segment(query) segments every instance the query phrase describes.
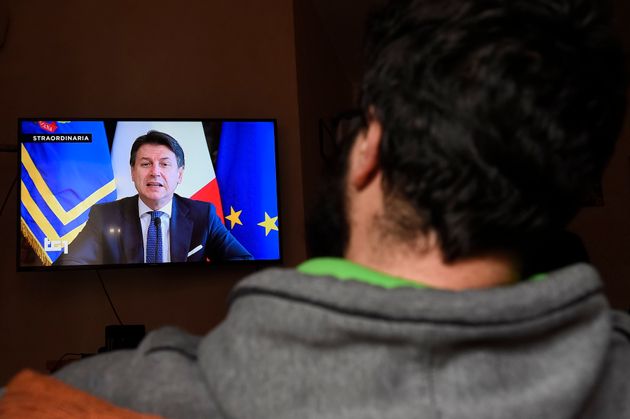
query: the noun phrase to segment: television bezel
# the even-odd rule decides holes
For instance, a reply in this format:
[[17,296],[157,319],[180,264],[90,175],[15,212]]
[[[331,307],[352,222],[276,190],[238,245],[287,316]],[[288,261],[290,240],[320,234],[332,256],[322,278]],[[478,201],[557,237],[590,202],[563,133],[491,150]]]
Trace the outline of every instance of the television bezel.
[[20,226],[21,218],[21,202],[22,198],[21,183],[21,175],[22,159],[21,146],[23,142],[21,136],[22,121],[102,121],[113,120],[117,122],[133,121],[148,122],[217,122],[272,122],[274,130],[274,149],[277,215],[280,222],[284,219],[282,209],[281,197],[282,193],[280,181],[282,177],[279,168],[279,154],[278,123],[277,118],[238,118],[206,117],[198,118],[190,117],[186,118],[142,117],[49,117],[36,117],[18,117],[17,122],[17,179],[20,183],[18,187],[16,205],[16,268],[17,272],[46,272],[84,270],[100,270],[138,268],[158,268],[202,266],[206,267],[231,266],[262,268],[272,266],[281,266],[284,262],[284,249],[283,230],[279,226],[278,237],[279,259],[261,259],[205,262],[204,261],[194,262],[141,263],[89,265],[50,265],[24,266],[20,265],[22,237]]

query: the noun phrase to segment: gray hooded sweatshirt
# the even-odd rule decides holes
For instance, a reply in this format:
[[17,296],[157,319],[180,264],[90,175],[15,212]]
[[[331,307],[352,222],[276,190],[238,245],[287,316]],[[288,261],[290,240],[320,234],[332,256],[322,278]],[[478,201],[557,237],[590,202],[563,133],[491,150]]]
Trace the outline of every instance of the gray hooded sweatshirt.
[[225,321],[205,337],[195,337],[173,328],[160,329],[148,335],[136,351],[120,351],[72,364],[56,374],[61,380],[122,406],[171,418],[378,419],[438,418],[525,419],[630,418],[630,320],[624,314],[612,312],[601,292],[601,284],[593,267],[577,264],[547,275],[545,279],[489,289],[456,292],[400,287],[389,289],[357,281],[305,274],[289,269],[269,269],[245,279],[232,291],[230,311]]

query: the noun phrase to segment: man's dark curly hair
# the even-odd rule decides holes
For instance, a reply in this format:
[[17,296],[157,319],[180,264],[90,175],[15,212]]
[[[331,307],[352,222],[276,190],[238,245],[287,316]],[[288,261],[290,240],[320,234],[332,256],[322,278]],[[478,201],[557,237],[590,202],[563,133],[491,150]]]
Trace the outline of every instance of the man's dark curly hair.
[[383,127],[380,157],[388,218],[395,220],[395,232],[400,236],[435,231],[447,263],[487,250],[516,249],[544,232],[564,228],[579,209],[587,192],[600,178],[621,128],[626,102],[626,85],[623,52],[610,33],[607,20],[593,0],[405,0],[392,2],[371,18],[366,37],[366,67],[361,88],[361,106],[366,115],[372,111]]

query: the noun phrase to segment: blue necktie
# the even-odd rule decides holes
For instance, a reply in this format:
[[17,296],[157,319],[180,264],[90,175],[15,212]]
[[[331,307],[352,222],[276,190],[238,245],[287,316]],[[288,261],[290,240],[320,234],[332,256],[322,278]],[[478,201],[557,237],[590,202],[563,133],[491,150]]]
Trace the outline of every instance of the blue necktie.
[[147,246],[146,263],[163,263],[162,246],[161,221],[160,216],[164,213],[160,211],[152,211],[148,213],[151,215],[151,220],[148,228],[147,241]]

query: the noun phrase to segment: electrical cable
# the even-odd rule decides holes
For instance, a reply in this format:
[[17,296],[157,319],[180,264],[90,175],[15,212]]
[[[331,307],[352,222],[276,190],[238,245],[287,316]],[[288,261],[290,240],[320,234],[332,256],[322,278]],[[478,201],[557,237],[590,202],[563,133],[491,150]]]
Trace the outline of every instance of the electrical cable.
[[55,363],[51,368],[50,366],[50,372],[53,373],[61,368],[63,360],[68,356],[75,356],[80,357],[79,360],[88,354],[78,353],[64,353]]
[[7,202],[8,202],[9,197],[15,186],[17,184],[18,176],[16,175],[12,182],[12,183],[8,191],[3,200],[2,206],[0,208],[0,214],[1,216],[3,212]]
[[117,319],[120,325],[124,325],[121,319],[118,314],[116,309],[106,288],[105,284],[100,274],[99,270],[95,270],[95,271],[104,291],[107,298],[115,316]]
[[[2,205],[0,208],[0,214],[1,216],[7,203],[10,195],[18,180],[19,174],[15,176],[9,189],[3,200]],[[17,153],[18,149],[17,146],[1,144],[0,147],[0,152],[5,153]]]

